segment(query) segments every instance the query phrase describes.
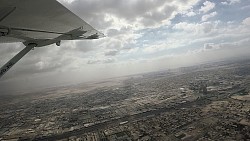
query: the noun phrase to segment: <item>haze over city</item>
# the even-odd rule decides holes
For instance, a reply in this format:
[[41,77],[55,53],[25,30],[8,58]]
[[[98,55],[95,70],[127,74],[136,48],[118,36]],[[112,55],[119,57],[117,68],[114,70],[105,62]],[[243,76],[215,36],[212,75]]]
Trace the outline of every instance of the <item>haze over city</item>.
[[[94,81],[106,78],[156,71],[199,64],[213,61],[217,61],[249,56],[250,50],[249,46],[250,42],[250,14],[249,16],[250,4],[248,0],[225,0],[217,1],[191,0],[187,1],[179,0],[175,1],[155,0],[104,0],[60,0],[59,2],[79,16],[95,28],[104,33],[106,37],[99,40],[87,41],[64,41],[60,47],[53,45],[36,49],[32,51],[19,62],[0,80],[0,93],[3,94],[13,90],[18,90],[23,91],[31,89],[36,89],[61,85],[67,85],[89,81]],[[25,46],[22,43],[0,44],[0,64],[4,64],[13,56]]]

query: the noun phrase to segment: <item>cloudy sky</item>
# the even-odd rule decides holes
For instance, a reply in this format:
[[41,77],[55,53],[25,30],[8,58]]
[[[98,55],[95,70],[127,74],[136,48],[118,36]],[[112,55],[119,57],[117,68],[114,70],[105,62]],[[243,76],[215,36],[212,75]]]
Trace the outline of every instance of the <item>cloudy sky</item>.
[[[106,37],[100,40],[88,41],[68,41],[62,42],[61,48],[54,45],[42,48],[37,48],[26,56],[11,69],[0,81],[0,92],[5,93],[11,90],[24,90],[76,83],[123,75],[154,71],[184,66],[245,56],[249,56],[250,50],[250,0],[211,0],[207,1],[201,0],[60,0],[58,1],[75,13],[98,30],[104,33]],[[16,44],[0,44],[0,64],[4,64],[7,61],[24,47],[21,43]]]

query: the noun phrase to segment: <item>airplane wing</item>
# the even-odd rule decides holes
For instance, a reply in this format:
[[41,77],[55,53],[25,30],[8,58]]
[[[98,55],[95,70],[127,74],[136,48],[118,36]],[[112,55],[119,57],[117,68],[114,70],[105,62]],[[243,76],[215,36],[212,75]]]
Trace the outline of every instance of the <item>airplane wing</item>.
[[[103,34],[96,30],[91,26],[73,13],[55,0],[0,0],[0,43],[9,42],[23,42],[31,40],[50,39],[54,39],[60,36],[64,35],[62,40],[87,39],[96,39],[104,36]],[[69,37],[65,37],[66,34]]]
[[56,43],[56,45],[60,46],[61,40],[73,40],[94,39],[98,39],[104,35],[96,30],[91,26],[55,0],[0,0],[0,43],[22,42],[26,47],[15,56],[3,66],[0,69],[0,78],[15,64],[24,56],[31,50],[36,47],[40,47],[45,46]]

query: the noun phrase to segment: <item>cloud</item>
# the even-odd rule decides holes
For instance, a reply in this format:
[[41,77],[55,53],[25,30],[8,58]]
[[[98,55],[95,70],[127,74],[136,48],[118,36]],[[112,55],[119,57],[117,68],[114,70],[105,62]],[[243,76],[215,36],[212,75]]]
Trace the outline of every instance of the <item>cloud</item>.
[[197,15],[194,11],[192,7],[191,9],[189,9],[186,11],[181,12],[181,13],[185,18],[185,16],[190,17]]
[[190,17],[195,16],[197,14],[195,12],[191,11],[186,14],[189,18]]
[[186,32],[190,35],[191,34],[195,34],[201,36],[203,34],[208,34],[215,28],[217,23],[213,22],[215,23],[210,22],[196,23],[190,23],[184,22],[180,22],[173,26],[173,29],[180,30],[182,30]]
[[205,6],[202,6],[199,10],[200,12],[205,13],[206,13],[215,8],[215,3],[208,1],[206,1],[202,4]]
[[241,10],[244,10],[247,9],[245,10],[250,9],[250,5],[246,5],[246,6],[241,7]]
[[242,21],[242,24],[249,26],[250,24],[250,17],[247,18]]
[[162,51],[167,48],[167,45],[163,43],[164,44],[161,44],[151,45],[144,48],[143,51],[146,53],[150,53],[148,54],[155,53],[161,51]]
[[169,24],[170,20],[177,14],[183,11],[188,9],[192,6],[196,4],[199,0],[192,0],[188,1],[178,0],[177,1],[171,0],[167,1],[163,0],[147,0],[149,1],[141,0],[105,0],[107,1],[99,0],[76,0],[70,3],[64,1],[60,1],[78,15],[79,15],[88,22],[96,28],[105,30],[111,28],[116,29],[120,29],[126,27],[130,27],[138,29],[138,28],[153,27],[160,27],[158,26]]
[[0,44],[0,54],[1,58],[0,62],[3,63],[7,63],[5,62],[16,54],[23,49],[22,44],[12,43],[7,43],[5,44]]
[[227,43],[224,43],[220,44],[210,43],[205,43],[204,46],[203,51],[217,50],[222,48],[225,46],[223,45]]
[[107,58],[103,59],[102,60],[100,59],[93,59],[88,61],[87,64],[105,64],[114,63],[116,60],[113,58]]
[[207,50],[214,49],[214,47],[215,47],[213,43],[205,43],[204,45],[204,49]]
[[204,49],[203,47],[204,51],[205,51],[217,49],[218,51],[218,49],[223,50],[234,50],[234,51],[232,51],[233,53],[235,50],[239,50],[240,52],[240,49],[244,48],[248,48],[248,47],[250,43],[250,38],[244,38],[246,39],[242,39],[238,41],[233,42],[229,42],[217,43],[218,44],[214,43],[205,43],[204,45]]
[[107,52],[106,51],[105,56],[114,56],[118,54],[120,52],[117,50],[112,50]]
[[103,63],[114,63],[116,60],[113,58],[108,58],[104,60],[103,59]]
[[102,62],[99,60],[90,60],[86,63],[89,64],[96,64]]
[[242,0],[229,0],[221,2],[223,5],[232,5],[238,3],[242,2],[240,1]]
[[213,12],[209,14],[207,14],[202,16],[202,20],[203,22],[206,21],[211,18],[217,15],[217,12]]

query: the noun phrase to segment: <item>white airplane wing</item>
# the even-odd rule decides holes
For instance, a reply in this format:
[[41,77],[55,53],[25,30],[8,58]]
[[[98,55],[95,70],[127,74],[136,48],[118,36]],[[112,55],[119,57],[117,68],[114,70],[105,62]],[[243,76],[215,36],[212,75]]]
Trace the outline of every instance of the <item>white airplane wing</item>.
[[[0,0],[0,31],[2,31],[2,34],[9,34],[5,36],[0,36],[0,43],[7,42],[24,42],[28,40],[37,39],[53,39],[58,37],[63,34],[67,35],[70,32],[74,30],[75,32],[68,35],[75,34],[83,39],[87,39],[93,37],[98,38],[103,36],[103,34],[99,32],[80,18],[66,8],[55,0]],[[73,38],[67,38],[70,39],[75,39]],[[77,39],[81,39],[76,37],[75,37]]]
[[0,69],[0,78],[17,62],[34,47],[40,47],[56,43],[59,47],[61,40],[76,40],[93,39],[97,39],[105,36],[91,26],[55,0],[0,0],[0,43],[22,42],[26,47],[8,62]]

